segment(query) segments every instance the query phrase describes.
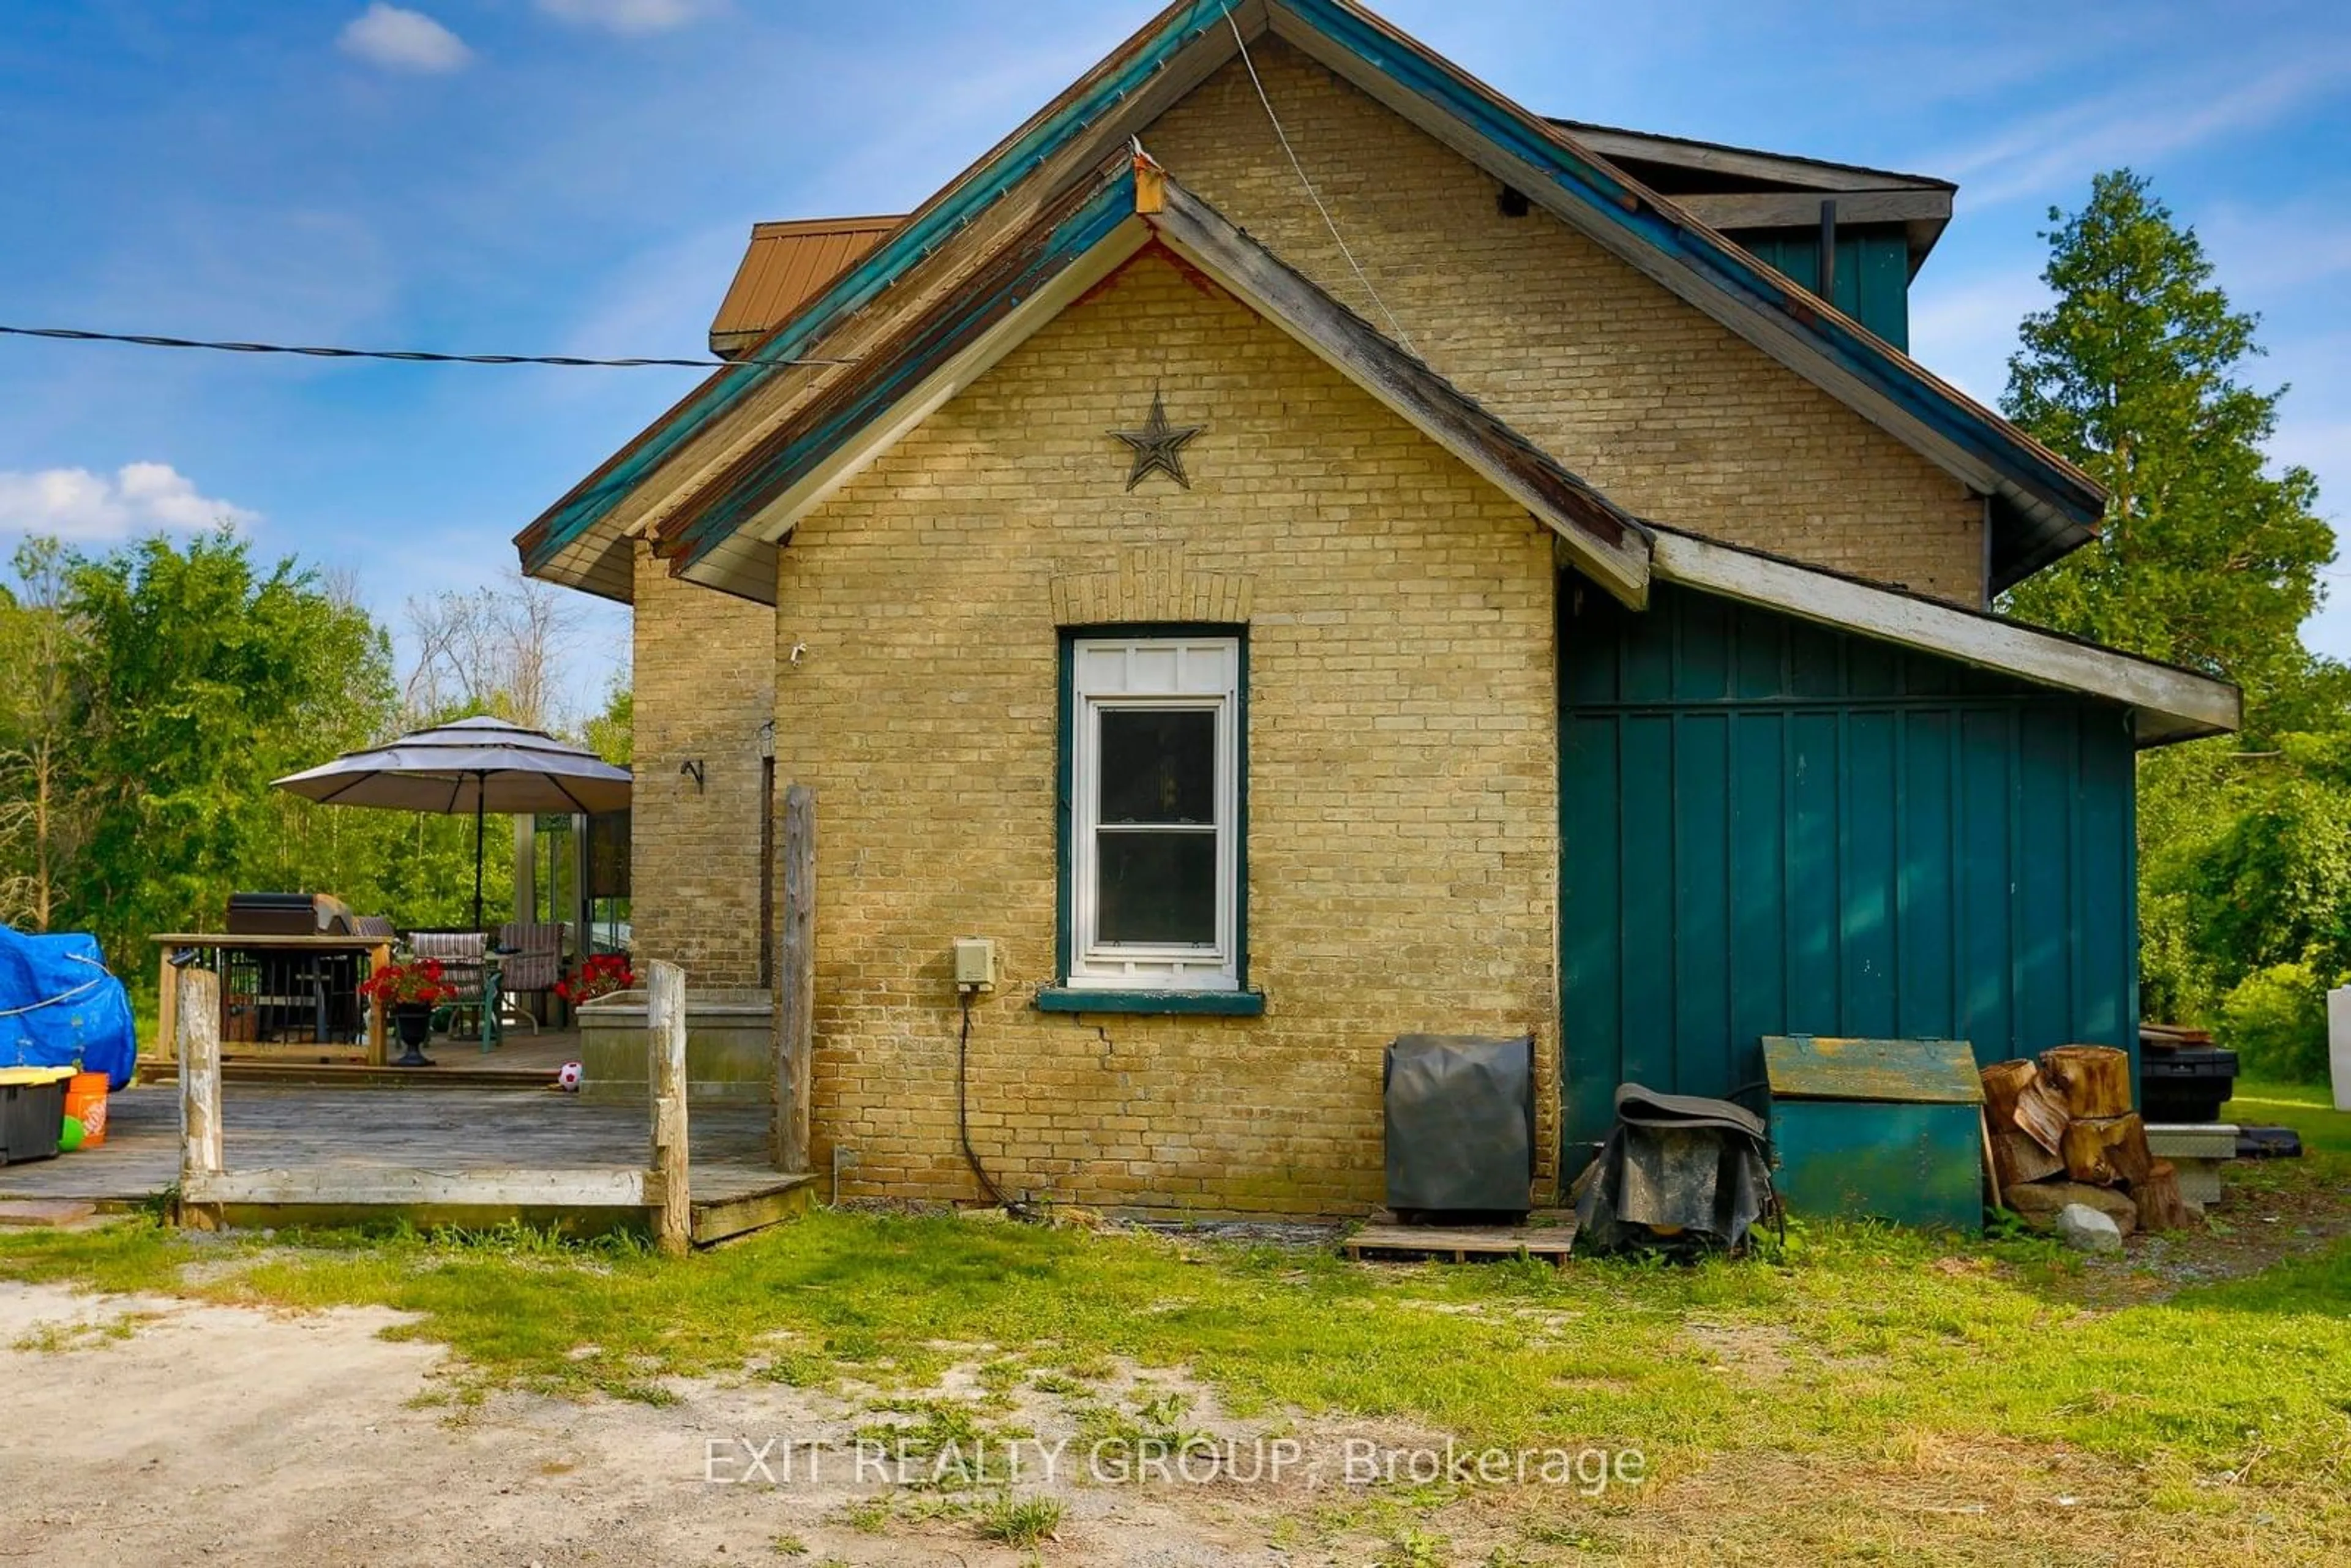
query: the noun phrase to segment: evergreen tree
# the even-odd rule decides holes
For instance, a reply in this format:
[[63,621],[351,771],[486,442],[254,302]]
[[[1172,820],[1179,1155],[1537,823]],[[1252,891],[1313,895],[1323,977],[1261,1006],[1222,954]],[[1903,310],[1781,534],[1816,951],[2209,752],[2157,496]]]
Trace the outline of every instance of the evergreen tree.
[[[2087,205],[2070,216],[2052,208],[2051,258],[2042,276],[2058,298],[2022,322],[2002,406],[2020,425],[2084,468],[2109,491],[2100,539],[2011,591],[2005,608],[2021,618],[2234,680],[2247,694],[2247,735],[2166,748],[2142,758],[2139,777],[2141,993],[2147,1016],[2223,1022],[2251,1011],[2313,1018],[2317,988],[2351,970],[2351,760],[2350,674],[2304,649],[2299,628],[2323,597],[2319,572],[2335,555],[2333,532],[2316,514],[2316,483],[2304,468],[2267,473],[2264,453],[2285,388],[2260,392],[2242,379],[2258,349],[2255,317],[2233,309],[2198,240],[2134,173],[2119,170],[2095,178]],[[2252,1064],[2286,1070],[2274,1054]],[[2271,992],[2299,998],[2282,1010]]]
[[2257,318],[2232,309],[2193,230],[2179,224],[2141,178],[2126,170],[2097,175],[2086,207],[2069,216],[2051,208],[2050,260],[2042,276],[2058,299],[2023,321],[2002,406],[2014,421],[2101,482],[2110,495],[2100,539],[2012,590],[2007,607],[2016,615],[2115,646],[2220,674],[2246,688],[2251,730],[2302,722],[2314,670],[2298,630],[2321,600],[2320,569],[2335,558],[2333,532],[2315,513],[2316,483],[2305,468],[2268,475],[2262,445],[2273,434],[2282,388],[2258,392],[2240,379],[2257,347]]

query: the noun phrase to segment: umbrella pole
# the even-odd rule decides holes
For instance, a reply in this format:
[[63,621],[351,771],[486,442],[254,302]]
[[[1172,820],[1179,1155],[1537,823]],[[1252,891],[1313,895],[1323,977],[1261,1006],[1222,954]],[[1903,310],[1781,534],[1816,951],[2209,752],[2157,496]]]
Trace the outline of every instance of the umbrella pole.
[[477,772],[476,779],[475,834],[475,852],[474,873],[473,923],[475,929],[483,930],[483,893],[482,889],[484,842],[484,794],[486,790],[486,774]]

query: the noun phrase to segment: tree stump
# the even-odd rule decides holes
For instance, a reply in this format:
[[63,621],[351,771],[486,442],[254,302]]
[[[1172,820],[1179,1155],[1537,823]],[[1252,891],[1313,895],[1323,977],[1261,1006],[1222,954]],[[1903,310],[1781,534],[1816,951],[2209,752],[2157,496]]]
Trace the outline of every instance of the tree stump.
[[2179,1190],[2175,1166],[2168,1160],[2152,1160],[2147,1175],[2132,1185],[2131,1192],[2136,1207],[2139,1230],[2151,1233],[2185,1228],[2192,1223],[2192,1216]]
[[2140,1117],[2133,1113],[2117,1116],[2074,1120],[2065,1126],[2061,1151],[2068,1176],[2075,1181],[2103,1186],[2132,1185],[2147,1178],[2152,1163]]
[[2068,1118],[2095,1120],[2122,1117],[2131,1113],[2134,1104],[2129,1057],[2124,1051],[2101,1046],[2068,1045],[2048,1051],[2040,1057],[2041,1080],[2057,1093]]

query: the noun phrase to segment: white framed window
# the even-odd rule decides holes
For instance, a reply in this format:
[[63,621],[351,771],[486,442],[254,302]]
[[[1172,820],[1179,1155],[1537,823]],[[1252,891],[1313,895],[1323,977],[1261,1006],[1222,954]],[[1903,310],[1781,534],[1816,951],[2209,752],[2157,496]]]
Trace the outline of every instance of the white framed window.
[[1235,990],[1240,986],[1240,641],[1229,635],[1075,638],[1071,644],[1070,949],[1066,984],[1073,989]]

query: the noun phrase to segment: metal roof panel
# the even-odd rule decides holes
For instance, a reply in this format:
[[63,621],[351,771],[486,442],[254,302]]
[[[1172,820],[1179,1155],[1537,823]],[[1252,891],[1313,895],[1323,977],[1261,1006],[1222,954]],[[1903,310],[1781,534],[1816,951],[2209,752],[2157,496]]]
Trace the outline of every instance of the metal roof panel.
[[712,323],[708,335],[713,351],[724,355],[748,345],[790,316],[904,221],[899,214],[759,223],[754,225],[750,243]]

